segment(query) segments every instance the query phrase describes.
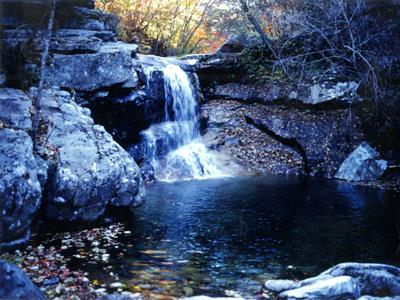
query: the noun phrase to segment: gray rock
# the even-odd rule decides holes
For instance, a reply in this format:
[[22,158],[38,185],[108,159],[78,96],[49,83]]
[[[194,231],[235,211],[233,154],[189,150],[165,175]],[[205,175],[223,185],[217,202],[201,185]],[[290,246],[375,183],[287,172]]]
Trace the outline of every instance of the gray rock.
[[350,82],[338,82],[334,84],[324,83],[326,84],[316,84],[310,87],[310,93],[308,97],[301,101],[307,104],[319,104],[330,101],[346,100],[348,102],[353,99],[361,100],[356,94],[359,84],[353,81]]
[[[99,38],[94,36],[90,37],[80,36],[71,36],[67,38],[62,38],[52,37],[49,50],[53,52],[72,53],[85,53],[96,52],[100,50],[101,45],[103,41]],[[43,40],[41,38],[34,49],[40,51],[44,48]]]
[[337,103],[344,102],[346,103],[361,99],[356,93],[358,86],[357,82],[338,82],[334,84],[330,83],[315,84],[314,86],[304,85],[294,86],[289,89],[288,84],[277,81],[278,82],[270,82],[264,85],[256,84],[229,83],[215,86],[211,93],[214,98],[220,98],[218,97],[242,101],[254,101],[262,103],[268,103],[279,100],[287,101],[288,100],[300,102],[309,105],[318,105],[333,102]]
[[37,176],[41,186],[42,190],[44,190],[48,177],[48,173],[50,165],[50,162],[37,155],[36,154],[35,159],[37,167]]
[[[400,295],[400,268],[392,266],[380,264],[344,263],[335,266],[315,277],[297,282],[288,280],[269,280],[264,285],[268,290],[280,293],[278,298],[287,299],[355,299],[364,295],[369,297],[359,298],[365,300],[371,299],[376,296],[383,297],[395,297]],[[375,298],[378,299],[386,299],[384,298]]]
[[361,295],[380,296],[400,296],[400,268],[382,264],[373,264],[351,263],[342,263],[322,273],[321,275],[338,276],[350,276],[356,279],[360,288]]
[[251,36],[245,35],[241,34],[243,35],[233,35],[228,38],[220,48],[217,52],[218,53],[240,53],[246,48],[253,47],[259,45],[263,44],[262,43],[261,39],[256,36]]
[[379,153],[368,144],[364,142],[346,158],[339,168],[335,176],[335,178],[348,181],[370,181],[379,179],[381,177],[388,167],[387,161],[379,159]]
[[[92,53],[99,50],[104,39],[108,40],[114,39],[107,37],[108,31],[97,34],[93,34],[93,31],[87,31],[87,33],[83,30],[69,30],[70,32],[66,33],[67,30],[61,30],[54,33],[50,41],[49,51],[53,53],[73,54],[82,53]],[[11,30],[3,30],[3,47],[7,49],[16,49],[20,51],[27,47],[31,47],[32,51],[37,52],[43,51],[44,45],[44,41],[43,37],[45,33],[44,31],[34,31],[23,29],[15,29]]]
[[89,30],[102,31],[108,31],[117,32],[119,25],[119,19],[116,15],[110,14],[100,10],[95,9],[91,9],[84,7],[74,7],[75,18],[79,19],[78,24],[73,24],[72,28],[81,28]]
[[238,300],[242,300],[245,298],[222,297],[217,297],[199,296],[192,296],[194,297],[190,297],[182,298],[182,300],[230,300],[234,299]]
[[32,141],[26,130],[31,129],[31,117],[30,113],[31,101],[21,90],[8,89],[0,89],[0,188],[0,247],[10,247],[25,242],[29,237],[29,228],[32,219],[38,210],[40,205],[41,193],[40,185],[37,177],[36,162],[32,153]]
[[46,69],[46,80],[49,85],[57,86],[82,91],[90,91],[126,82],[131,82],[136,78],[135,72],[132,68],[132,57],[137,47],[136,45],[128,45],[120,43],[107,43],[102,45],[101,49],[97,53],[91,54],[64,55],[60,54],[54,54],[50,67]]
[[288,290],[295,289],[301,287],[301,283],[290,280],[269,280],[265,282],[264,286],[267,290],[278,293]]
[[[114,41],[115,34],[111,31],[97,31],[78,29],[59,29],[52,33],[50,48],[48,49],[51,51],[57,51],[57,47],[59,49],[63,43],[70,47],[75,43],[79,44],[75,47],[78,51],[80,47],[85,47],[84,42],[87,41],[89,42],[93,40],[95,42],[99,40],[106,42],[110,41]],[[39,51],[43,49],[43,37],[45,34],[45,30],[35,30],[16,28],[18,29],[5,29],[2,33],[3,46],[10,47],[23,46],[28,44],[31,39],[34,41],[35,51]],[[69,49],[60,48],[65,51]]]
[[360,296],[360,292],[356,280],[348,276],[340,276],[338,277],[323,279],[312,284],[308,285],[295,289],[290,290],[280,293],[278,297],[282,299],[348,299],[352,299],[356,298]]
[[231,38],[224,42],[224,43],[220,48],[218,51],[218,53],[240,53],[244,50],[245,46],[239,39]]
[[267,86],[252,84],[228,83],[226,84],[218,85],[214,87],[213,91],[211,92],[214,98],[222,98],[240,101],[247,102],[251,102],[253,101],[263,103],[270,103],[277,100],[285,99],[287,95],[285,90],[283,86],[277,85],[271,85]]
[[55,38],[63,38],[80,37],[84,37],[89,39],[93,37],[99,38],[100,39],[105,42],[114,41],[115,35],[115,33],[111,31],[95,31],[80,29],[61,29],[54,32],[52,36]]
[[[12,28],[25,27],[28,23],[30,28],[44,28],[48,22],[41,21],[44,16],[43,12],[49,9],[51,1],[45,0],[1,0],[2,10],[2,16],[7,16],[0,19],[0,24],[4,26],[3,28]],[[57,6],[55,16],[57,27],[65,28],[69,26],[77,26],[83,23],[84,16],[78,12],[74,12],[74,7],[80,7],[90,11],[90,10],[94,10],[94,1],[90,0],[57,0],[56,2]]]
[[0,260],[0,299],[26,299],[45,300],[46,298],[43,292],[36,286],[35,286],[23,271],[15,265],[2,260]]
[[24,129],[26,130],[32,127],[31,115],[31,111],[32,103],[30,98],[22,91],[8,88],[3,88],[5,89],[0,89],[0,120],[3,124],[3,127],[18,129]]
[[1,69],[0,70],[0,87],[4,87],[6,83],[6,76],[5,72]]
[[46,90],[42,102],[43,121],[49,126],[47,141],[48,145],[42,149],[41,157],[47,157],[52,164],[47,184],[48,188],[47,202],[44,203],[47,216],[53,219],[70,222],[79,221],[92,221],[100,217],[108,205],[133,207],[138,205],[142,202],[144,195],[144,188],[139,169],[128,153],[123,150],[101,126],[95,125],[90,116],[90,111],[80,107],[74,102],[69,93],[60,91]]
[[303,157],[303,162],[307,164],[308,170],[311,174],[320,174],[327,177],[333,177],[340,165],[354,146],[360,143],[363,137],[360,127],[360,122],[358,118],[353,118],[351,125],[347,125],[348,119],[348,115],[347,111],[341,110],[330,110],[322,115],[312,114],[301,109],[292,109],[274,109],[269,116],[262,119],[255,119],[251,116],[247,116],[248,122],[256,124],[256,127],[265,132],[279,142],[296,150]]
[[212,87],[216,84],[221,84],[232,83],[236,78],[235,74],[240,71],[240,66],[239,62],[240,58],[240,53],[222,53],[218,54],[204,54],[188,55],[181,58],[188,67],[183,70],[190,71],[195,71],[199,77],[203,90],[212,95]]
[[[62,5],[81,6],[91,8],[95,7],[94,6],[94,0],[56,0],[57,5]],[[47,5],[50,3],[46,0],[2,0],[3,5],[4,4],[15,4],[13,3],[26,4],[43,5]]]
[[41,190],[36,171],[36,163],[32,153],[32,142],[30,137],[25,131],[10,129],[0,129],[0,212],[1,216],[0,221],[0,247],[14,246],[20,243],[26,242],[29,237],[29,229],[32,219],[39,209],[41,198]]
[[122,293],[118,293],[110,294],[100,298],[97,299],[99,300],[144,300],[144,297],[138,293],[136,294],[135,294],[128,292],[124,292]]
[[400,300],[400,296],[396,297],[379,297],[367,296],[363,296],[357,299],[358,300]]

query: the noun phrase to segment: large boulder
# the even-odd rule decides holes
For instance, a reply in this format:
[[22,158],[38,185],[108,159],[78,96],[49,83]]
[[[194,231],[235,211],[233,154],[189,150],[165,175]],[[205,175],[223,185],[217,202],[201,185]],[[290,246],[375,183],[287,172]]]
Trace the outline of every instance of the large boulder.
[[359,288],[358,288],[356,280],[348,276],[340,276],[338,277],[322,279],[312,284],[303,286],[299,288],[286,291],[279,294],[279,298],[284,299],[329,299],[333,300],[348,299],[354,299],[360,296]]
[[[5,0],[1,2],[2,8],[2,17],[0,20],[0,24],[4,29],[24,27],[28,24],[30,28],[46,28],[47,22],[39,21],[47,18],[47,13],[50,9],[51,1],[43,0]],[[94,6],[94,0],[57,0],[56,3],[55,24],[59,27],[65,27],[66,23],[70,23],[72,20],[76,22],[80,19],[80,16],[74,12],[74,6],[83,7],[87,9],[93,10]]]
[[119,25],[119,18],[115,15],[104,12],[100,10],[83,7],[74,7],[72,11],[72,17],[68,18],[65,24],[65,28],[80,28],[88,30],[103,31],[108,31],[117,32]]
[[217,52],[221,53],[240,53],[245,49],[245,45],[239,39],[233,38],[227,39]]
[[254,114],[246,116],[247,122],[253,125],[284,145],[296,150],[303,158],[309,172],[315,175],[322,175],[328,177],[333,177],[338,168],[347,155],[350,150],[361,141],[363,136],[360,127],[360,120],[356,117],[349,122],[348,115],[348,110],[334,110],[318,112],[306,111],[297,108],[285,109],[270,107],[272,108],[265,108],[265,113],[257,118],[253,116]]
[[219,49],[216,53],[241,53],[244,49],[252,47],[259,45],[262,45],[262,42],[260,38],[256,36],[251,36],[245,35],[241,34],[243,35],[233,35],[228,38]]
[[[245,102],[256,102],[266,104],[270,104],[278,101],[293,105],[314,106],[318,107],[330,105],[331,106],[344,106],[350,103],[357,102],[361,100],[357,93],[358,85],[355,81],[347,82],[326,82],[319,84],[293,84],[277,80],[272,80],[263,84],[251,82],[250,83],[242,82],[218,83],[205,90],[206,95],[210,98],[216,99],[221,98],[235,100]],[[199,72],[205,71],[201,68]]]
[[139,91],[130,91],[125,94],[121,93],[117,96],[109,95],[105,97],[90,101],[86,104],[92,112],[92,116],[97,124],[102,124],[118,143],[124,147],[128,147],[140,140],[140,132],[150,126],[154,120],[158,120],[162,118],[164,111],[164,103],[160,101],[156,98],[152,98],[144,89]]
[[107,43],[102,45],[98,52],[91,54],[81,54],[73,55],[53,54],[52,63],[50,67],[46,69],[46,82],[50,85],[81,91],[91,91],[105,87],[109,87],[113,85],[129,82],[133,85],[135,85],[137,77],[132,64],[132,57],[135,53],[137,46],[118,43]]
[[188,55],[181,58],[187,65],[191,66],[191,69],[196,71],[202,87],[205,92],[212,94],[212,90],[215,85],[230,83],[240,78],[243,72],[241,65],[241,59],[240,53],[217,53],[215,54],[202,54]]
[[29,228],[33,218],[39,209],[41,197],[41,190],[38,178],[36,161],[33,155],[32,146],[32,141],[26,130],[31,128],[30,110],[31,106],[31,101],[25,94],[18,90],[10,89],[1,89],[0,92],[0,200],[0,209],[1,213],[0,224],[0,248],[12,247],[25,242],[29,239],[30,233]]
[[1,91],[0,96],[0,121],[3,128],[9,128],[23,130],[27,130],[32,127],[31,114],[32,101],[25,93],[20,90],[13,89],[9,88],[5,88],[0,90]]
[[2,260],[0,260],[0,299],[6,299],[21,300],[26,299],[45,300],[46,298],[43,292],[36,286],[32,282],[22,270],[15,265]]
[[[136,88],[127,88],[126,84],[115,86],[109,89],[94,93],[91,97],[86,97],[86,106],[91,109],[94,120],[98,123],[104,125],[107,130],[113,135],[114,139],[124,147],[128,147],[139,142],[141,138],[140,132],[148,128],[151,124],[163,121],[165,112],[165,102],[166,98],[165,91],[165,69],[171,65],[176,65],[184,69],[188,70],[185,63],[171,58],[165,58],[148,55],[142,55],[138,54],[132,61],[134,70],[137,75],[136,84]],[[191,72],[187,72],[197,95],[200,100],[200,89],[196,74]]]
[[[115,15],[106,13],[100,10],[94,9],[94,1],[90,0],[61,0],[56,1],[55,20],[56,27],[61,28],[77,28],[100,31],[109,30],[117,33],[119,20]],[[47,18],[47,13],[50,9],[51,1],[43,0],[32,1],[26,0],[2,0],[3,19],[1,18],[1,26],[6,29],[24,27],[28,24],[30,28],[40,29],[46,27],[47,23],[42,20]]]
[[268,280],[264,285],[264,289],[277,293],[279,299],[368,299],[370,297],[358,298],[362,296],[371,296],[372,299],[381,299],[372,297],[395,297],[400,295],[400,269],[393,266],[381,264],[343,263],[329,269],[317,276],[300,281],[282,280]]
[[100,217],[108,205],[134,207],[142,202],[144,195],[144,188],[139,169],[128,153],[123,150],[101,126],[94,124],[89,110],[78,106],[73,100],[69,93],[61,91],[46,90],[42,102],[42,109],[43,123],[48,127],[47,136],[43,144],[40,155],[47,160],[49,167],[49,173],[47,185],[48,191],[46,197],[45,210],[48,217],[55,220],[72,222],[79,221],[85,222],[94,220]]
[[330,276],[334,277],[341,276],[351,276],[352,278],[356,278],[362,295],[379,296],[400,296],[400,268],[388,265],[380,264],[343,263],[329,269],[321,274],[321,276]]
[[41,198],[41,191],[40,184],[37,177],[36,163],[32,153],[32,142],[30,137],[25,131],[10,129],[0,129],[0,209],[1,213],[0,224],[0,248],[11,247],[21,243],[25,243],[29,238],[30,234],[29,230],[33,217],[39,209]]
[[298,97],[296,92],[293,93],[288,97],[299,100],[305,104],[317,105],[320,104],[333,101],[338,102],[345,102],[347,103],[357,101],[362,99],[357,95],[359,84],[354,81],[347,82],[328,82],[319,84],[315,84],[311,86],[306,94]]
[[363,142],[346,158],[339,168],[335,176],[335,178],[348,181],[371,181],[379,179],[381,177],[388,167],[387,161],[379,159],[379,153],[368,144],[365,142]]
[[[115,37],[118,30],[119,19],[115,15],[94,9],[94,1],[88,0],[59,0],[57,4],[54,25],[49,51],[49,66],[46,73],[48,84],[75,90],[91,91],[100,88],[128,82],[131,87],[135,86],[135,75],[132,69],[131,57],[135,55],[136,46],[110,42],[115,42]],[[2,31],[1,42],[1,58],[4,63],[7,84],[13,86],[32,86],[37,82],[38,74],[38,65],[44,46],[44,37],[46,33],[47,17],[51,1],[38,0],[34,1],[17,0],[11,1],[2,1],[2,15],[7,17],[1,18]]]

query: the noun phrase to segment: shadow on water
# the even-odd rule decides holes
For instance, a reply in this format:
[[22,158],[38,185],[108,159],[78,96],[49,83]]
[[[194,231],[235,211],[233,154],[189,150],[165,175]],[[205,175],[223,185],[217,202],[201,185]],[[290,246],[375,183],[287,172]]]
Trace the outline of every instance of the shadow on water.
[[130,220],[131,235],[124,238],[123,243],[133,245],[125,250],[125,255],[112,260],[113,269],[129,284],[160,293],[178,296],[195,293],[216,296],[224,295],[225,290],[233,290],[248,296],[256,292],[264,279],[287,276],[287,267],[292,265],[299,269],[298,277],[314,275],[337,263],[348,261],[389,263],[399,265],[400,261],[398,250],[400,243],[398,232],[400,224],[400,198],[398,194],[332,181],[295,177],[291,178],[273,177],[248,177],[169,183],[159,183],[149,186],[146,204],[135,211]]

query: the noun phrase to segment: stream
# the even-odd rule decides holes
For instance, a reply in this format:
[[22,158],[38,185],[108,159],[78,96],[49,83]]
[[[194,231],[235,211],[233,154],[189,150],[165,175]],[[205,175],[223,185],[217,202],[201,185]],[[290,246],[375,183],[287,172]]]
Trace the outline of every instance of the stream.
[[400,266],[399,253],[395,253],[399,246],[399,238],[396,227],[400,219],[400,205],[397,194],[339,182],[308,178],[268,176],[198,180],[168,183],[158,183],[148,186],[147,203],[129,216],[129,234],[119,238],[123,249],[106,249],[111,255],[110,260],[102,264],[93,264],[81,259],[72,259],[70,264],[90,273],[91,277],[107,282],[107,271],[117,275],[121,281],[142,291],[147,290],[153,293],[178,297],[192,294],[199,295],[218,296],[238,294],[250,298],[259,290],[264,280],[276,277],[289,278],[300,278],[316,274],[337,263],[348,261],[389,263]]

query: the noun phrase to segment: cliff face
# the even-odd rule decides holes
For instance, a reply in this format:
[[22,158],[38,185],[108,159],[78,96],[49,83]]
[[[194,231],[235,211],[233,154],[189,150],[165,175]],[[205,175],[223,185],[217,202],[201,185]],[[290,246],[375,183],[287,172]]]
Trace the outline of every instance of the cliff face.
[[54,31],[51,38],[49,58],[46,69],[46,88],[43,94],[40,121],[39,146],[37,151],[33,151],[31,135],[32,131],[32,102],[38,91],[30,87],[37,84],[38,64],[43,45],[44,29],[47,25],[49,1],[1,1],[2,12],[1,25],[3,29],[1,44],[2,86],[13,87],[0,89],[0,162],[1,168],[0,191],[0,205],[2,217],[0,221],[0,248],[14,247],[29,240],[31,221],[38,215],[39,209],[44,213],[39,217],[70,223],[93,221],[102,216],[107,206],[135,207],[144,200],[144,187],[138,166],[126,151],[114,141],[111,135],[101,126],[95,124],[88,109],[76,104],[94,99],[96,94],[107,93],[112,89],[137,89],[138,78],[133,67],[136,46],[117,43],[115,37],[118,26],[118,18],[94,9],[93,1],[78,0],[74,1],[61,0],[57,1]]
[[[139,141],[141,131],[149,127],[151,123],[160,119],[164,112],[164,81],[162,69],[167,64],[178,64],[188,72],[194,85],[198,88],[197,78],[190,66],[176,60],[141,56],[136,53],[137,45],[117,42],[118,20],[116,16],[94,9],[94,0],[57,0],[54,25],[50,41],[49,54],[45,70],[45,86],[40,119],[40,142],[38,151],[32,151],[32,124],[31,115],[34,110],[32,103],[38,92],[32,87],[38,85],[40,60],[44,45],[44,41],[51,2],[43,0],[27,0],[7,1],[1,3],[2,14],[1,23],[3,30],[1,38],[1,67],[2,79],[0,85],[6,88],[0,90],[0,129],[2,136],[1,163],[8,166],[22,165],[24,171],[18,172],[12,167],[3,169],[0,184],[0,206],[5,217],[0,222],[0,241],[5,247],[28,240],[30,224],[39,211],[45,213],[43,217],[69,223],[93,221],[101,217],[108,205],[133,207],[143,202],[144,190],[139,168],[131,157],[121,146],[127,147]],[[20,191],[16,193],[9,193],[10,189]]]

